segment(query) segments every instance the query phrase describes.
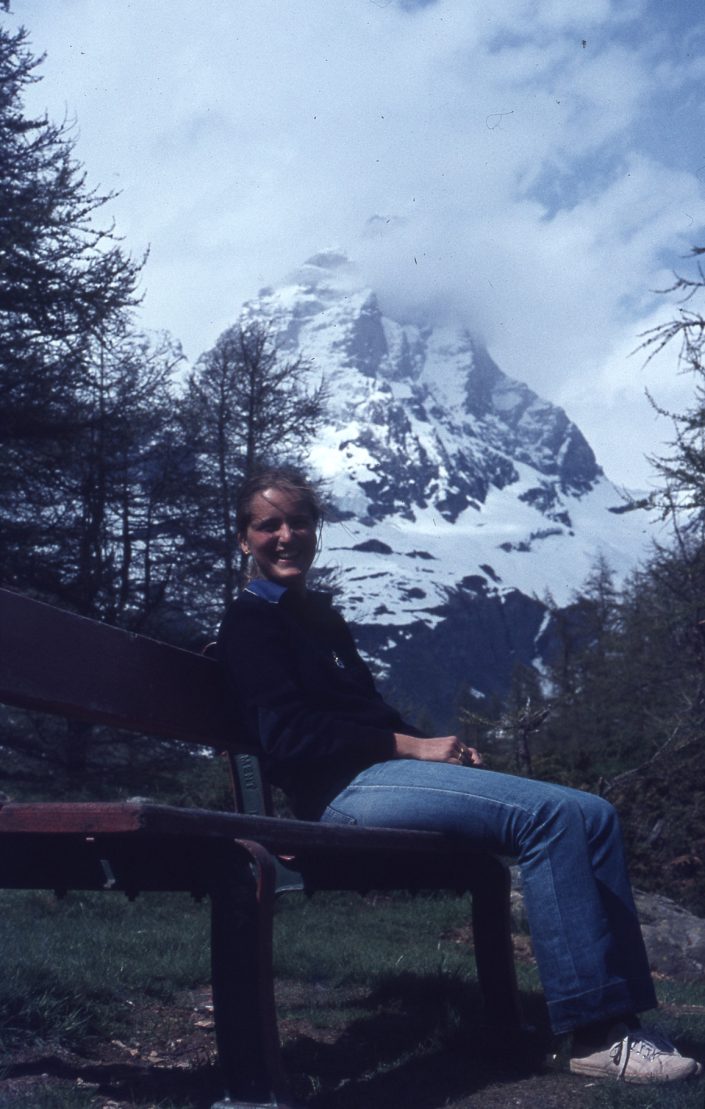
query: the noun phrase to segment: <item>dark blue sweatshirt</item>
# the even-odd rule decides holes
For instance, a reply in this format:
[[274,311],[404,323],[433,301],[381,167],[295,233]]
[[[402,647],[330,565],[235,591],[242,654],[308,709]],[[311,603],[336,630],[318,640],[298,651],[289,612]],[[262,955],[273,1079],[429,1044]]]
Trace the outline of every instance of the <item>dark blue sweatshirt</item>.
[[265,771],[272,782],[285,790],[297,815],[309,818],[318,817],[325,806],[362,768],[393,757],[393,733],[422,734],[382,699],[375,687],[371,673],[359,655],[347,625],[325,594],[315,592],[293,593],[271,581],[257,579],[248,585],[226,613],[218,637],[218,654],[225,668],[231,709],[241,728],[244,722],[247,738],[261,748]]

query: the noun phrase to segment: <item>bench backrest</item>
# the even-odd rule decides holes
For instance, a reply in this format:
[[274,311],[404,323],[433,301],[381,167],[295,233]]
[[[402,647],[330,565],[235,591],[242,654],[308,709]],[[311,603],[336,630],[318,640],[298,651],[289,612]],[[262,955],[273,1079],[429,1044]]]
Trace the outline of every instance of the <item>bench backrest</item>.
[[267,791],[263,782],[257,756],[240,741],[233,722],[226,714],[222,670],[214,659],[82,617],[0,588],[0,702],[92,723],[110,725],[132,732],[217,748],[227,753],[231,762],[236,810],[254,814],[268,812]]

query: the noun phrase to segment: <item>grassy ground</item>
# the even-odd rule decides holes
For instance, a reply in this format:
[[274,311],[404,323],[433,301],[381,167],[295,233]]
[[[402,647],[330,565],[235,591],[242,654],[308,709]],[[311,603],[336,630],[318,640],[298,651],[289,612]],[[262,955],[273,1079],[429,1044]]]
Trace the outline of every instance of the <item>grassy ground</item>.
[[[484,1027],[469,946],[467,901],[446,897],[363,898],[319,894],[312,902],[295,896],[279,904],[276,940],[278,1003],[286,1067],[298,1100],[314,1109],[448,1109],[524,1107],[528,1109],[628,1109],[633,1106],[667,1109],[704,1109],[705,1081],[655,1090],[585,1082],[546,1060],[557,1048],[548,1035],[536,974],[526,944],[519,942],[519,971],[526,1018],[537,1028],[535,1035],[513,1044]],[[205,1109],[218,1094],[208,980],[208,907],[178,895],[144,895],[133,904],[118,895],[68,895],[61,903],[45,893],[0,894],[0,1109]],[[705,985],[662,981],[657,984],[663,1007],[658,1023],[691,1053],[705,1062]]]

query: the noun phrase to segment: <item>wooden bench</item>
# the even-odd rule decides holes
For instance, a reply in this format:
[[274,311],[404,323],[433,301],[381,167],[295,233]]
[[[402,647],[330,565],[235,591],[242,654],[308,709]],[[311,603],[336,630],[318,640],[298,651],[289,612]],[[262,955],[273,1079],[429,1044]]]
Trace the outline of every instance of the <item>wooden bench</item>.
[[445,889],[472,893],[474,941],[479,980],[488,1018],[510,1026],[519,1022],[510,930],[508,871],[501,861],[436,833],[327,826],[265,815],[257,756],[243,747],[225,716],[221,670],[214,660],[77,616],[5,590],[0,590],[0,702],[139,733],[227,751],[235,772],[237,812],[182,808],[139,801],[102,803],[10,802],[0,805],[0,888],[121,891],[131,897],[142,891],[186,891],[210,898],[212,978],[216,1039],[225,1093],[212,1109],[248,1109],[292,1106],[281,1062],[273,990],[272,961],[272,920],[275,895],[288,891]]

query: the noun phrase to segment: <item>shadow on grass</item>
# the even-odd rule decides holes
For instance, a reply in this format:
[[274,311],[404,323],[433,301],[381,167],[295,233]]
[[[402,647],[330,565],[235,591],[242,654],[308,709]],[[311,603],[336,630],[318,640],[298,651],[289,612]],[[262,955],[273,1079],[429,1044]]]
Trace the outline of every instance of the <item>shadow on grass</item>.
[[[316,1109],[396,1109],[435,1109],[467,1097],[491,1085],[505,1086],[542,1071],[551,1040],[541,999],[534,995],[522,998],[525,1017],[536,1030],[513,1032],[489,1028],[482,1020],[482,1005],[477,984],[450,975],[420,976],[406,973],[383,979],[355,1008],[364,1012],[346,1024],[335,1039],[318,1040],[314,1035],[299,1035],[284,1047],[284,1061],[297,1097]],[[331,997],[330,1008],[338,1007],[339,1001]]]
[[42,1109],[57,1106],[73,1109],[96,1104],[95,1097],[115,1099],[120,1102],[151,1109],[207,1109],[224,1094],[217,1067],[207,1064],[187,1070],[178,1066],[151,1066],[138,1063],[95,1064],[46,1057],[34,1063],[13,1065],[0,1072],[5,1090],[0,1090],[0,1109]]

